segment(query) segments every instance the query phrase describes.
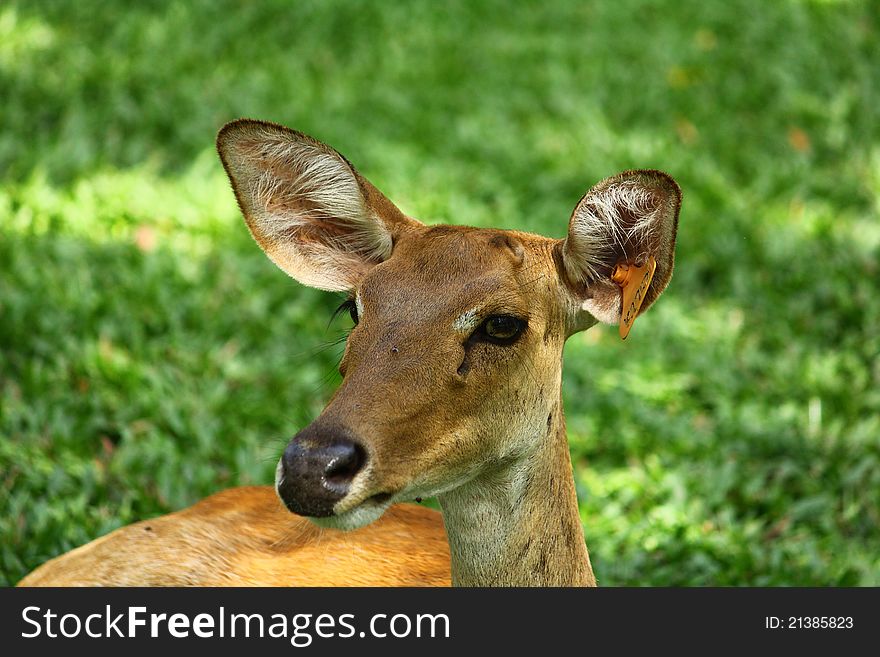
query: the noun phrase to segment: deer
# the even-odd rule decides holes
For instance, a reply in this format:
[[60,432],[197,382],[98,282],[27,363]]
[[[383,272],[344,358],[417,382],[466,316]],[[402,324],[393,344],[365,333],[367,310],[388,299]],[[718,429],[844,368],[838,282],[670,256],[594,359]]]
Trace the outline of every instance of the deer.
[[[341,307],[353,320],[339,366],[342,381],[319,416],[292,437],[278,460],[274,486],[241,487],[219,492],[182,511],[128,525],[44,564],[20,581],[21,586],[121,585],[408,586],[596,586],[580,518],[562,404],[562,353],[566,339],[599,323],[618,325],[621,338],[662,293],[671,278],[682,191],[672,177],[657,170],[628,170],[598,182],[575,205],[563,240],[512,230],[425,224],[403,213],[340,153],[312,137],[274,123],[241,118],[222,127],[216,140],[219,154],[250,233],[271,261],[300,284],[347,295]],[[436,497],[441,512],[411,503]]]

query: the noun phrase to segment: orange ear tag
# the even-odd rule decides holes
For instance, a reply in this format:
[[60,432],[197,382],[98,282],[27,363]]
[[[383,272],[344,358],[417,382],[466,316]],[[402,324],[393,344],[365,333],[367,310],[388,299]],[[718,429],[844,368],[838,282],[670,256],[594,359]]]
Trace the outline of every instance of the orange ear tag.
[[622,296],[621,317],[619,325],[619,331],[621,339],[626,339],[637,316],[656,269],[656,259],[651,255],[641,267],[633,264],[617,263],[611,279],[622,288]]

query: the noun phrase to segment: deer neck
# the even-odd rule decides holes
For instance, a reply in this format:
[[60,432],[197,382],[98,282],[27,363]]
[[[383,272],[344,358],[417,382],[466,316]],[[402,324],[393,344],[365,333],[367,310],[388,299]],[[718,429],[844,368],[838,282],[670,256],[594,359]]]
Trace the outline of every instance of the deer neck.
[[440,496],[452,559],[453,586],[596,586],[580,520],[560,396],[548,419],[535,451],[504,463],[458,488]]

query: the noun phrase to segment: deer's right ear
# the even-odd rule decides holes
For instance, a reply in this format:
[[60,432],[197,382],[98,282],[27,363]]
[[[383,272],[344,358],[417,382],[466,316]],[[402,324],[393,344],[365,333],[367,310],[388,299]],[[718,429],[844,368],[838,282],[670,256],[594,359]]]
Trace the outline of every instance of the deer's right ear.
[[681,189],[669,175],[655,170],[634,170],[624,172],[600,182],[587,192],[574,209],[570,221],[567,239],[559,243],[560,273],[576,302],[576,316],[572,320],[571,332],[590,327],[598,321],[621,326],[620,335],[625,338],[636,317],[653,303],[666,287],[671,277],[674,263],[674,249],[681,199]]
[[284,271],[303,284],[329,291],[351,290],[371,267],[389,257],[396,237],[403,231],[421,224],[407,217],[356,171],[346,159],[332,148],[306,135],[273,123],[242,119],[226,124],[216,137],[218,151],[251,234],[271,260]]

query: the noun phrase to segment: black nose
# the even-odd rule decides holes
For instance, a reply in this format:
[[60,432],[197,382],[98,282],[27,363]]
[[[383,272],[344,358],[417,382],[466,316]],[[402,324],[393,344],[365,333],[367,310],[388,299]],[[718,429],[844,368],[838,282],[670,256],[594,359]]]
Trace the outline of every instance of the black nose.
[[316,422],[297,434],[290,442],[283,453],[277,488],[279,495],[289,510],[299,515],[315,517],[324,517],[332,515],[335,504],[348,494],[352,481],[365,465],[366,457],[365,451],[348,430],[339,428],[323,428]]

